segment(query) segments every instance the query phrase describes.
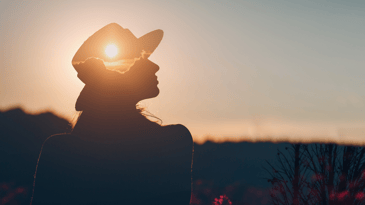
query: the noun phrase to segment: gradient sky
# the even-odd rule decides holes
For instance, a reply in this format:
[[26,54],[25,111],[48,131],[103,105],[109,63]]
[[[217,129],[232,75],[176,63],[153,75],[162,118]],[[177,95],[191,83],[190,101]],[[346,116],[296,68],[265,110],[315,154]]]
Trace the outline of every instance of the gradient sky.
[[164,30],[164,39],[149,59],[161,66],[158,73],[160,93],[159,97],[141,102],[149,111],[162,119],[164,124],[184,124],[189,128],[198,143],[210,135],[217,141],[227,140],[316,141],[329,141],[364,144],[365,140],[365,57],[365,0],[332,1],[272,0],[206,1],[79,1],[75,0],[51,1],[0,1],[0,77],[0,110],[20,105],[32,113],[47,110],[54,111],[70,120],[75,114],[75,102],[83,86],[71,64],[71,60],[78,49],[87,38],[103,26],[113,22],[131,30],[138,37],[156,29]]

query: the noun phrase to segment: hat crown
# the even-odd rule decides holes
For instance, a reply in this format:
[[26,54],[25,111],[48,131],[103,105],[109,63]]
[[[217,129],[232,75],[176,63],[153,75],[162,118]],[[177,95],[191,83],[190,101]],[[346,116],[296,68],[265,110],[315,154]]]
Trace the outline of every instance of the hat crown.
[[[105,26],[96,32],[86,40],[76,53],[72,61],[73,64],[78,63],[84,61],[88,58],[93,57],[102,59],[105,61],[111,61],[125,59],[129,59],[133,58],[138,57],[141,51],[140,45],[137,38],[128,30],[115,23],[112,23]],[[111,58],[106,55],[105,48],[110,44],[114,44],[120,51],[115,57]]]

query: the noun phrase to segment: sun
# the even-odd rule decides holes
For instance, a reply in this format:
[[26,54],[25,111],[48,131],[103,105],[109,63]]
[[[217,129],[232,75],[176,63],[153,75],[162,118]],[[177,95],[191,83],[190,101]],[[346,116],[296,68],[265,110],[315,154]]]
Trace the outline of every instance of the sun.
[[106,55],[111,58],[116,56],[118,53],[118,49],[114,44],[110,44],[106,47],[105,51]]

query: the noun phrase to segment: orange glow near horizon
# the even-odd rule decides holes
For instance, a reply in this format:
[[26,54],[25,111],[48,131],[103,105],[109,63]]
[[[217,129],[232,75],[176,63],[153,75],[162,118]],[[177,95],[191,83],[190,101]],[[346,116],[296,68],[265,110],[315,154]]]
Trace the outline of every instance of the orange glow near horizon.
[[105,51],[106,55],[111,58],[115,57],[118,53],[118,49],[117,46],[114,45],[114,44],[110,44],[106,47]]

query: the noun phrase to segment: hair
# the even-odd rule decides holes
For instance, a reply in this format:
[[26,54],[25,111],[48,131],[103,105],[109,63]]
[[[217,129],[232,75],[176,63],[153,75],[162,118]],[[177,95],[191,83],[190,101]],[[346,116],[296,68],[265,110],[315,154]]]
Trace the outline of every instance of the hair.
[[71,130],[70,128],[69,132],[73,132],[72,131],[74,128],[82,113],[82,111],[76,111],[75,115],[74,113],[72,120],[71,118],[70,124]]
[[[138,103],[137,106],[136,106],[139,113],[145,117],[147,119],[151,121],[156,123],[157,124],[162,125],[163,122],[162,119],[159,118],[147,110],[148,109],[144,107],[140,107],[140,106]],[[150,120],[149,117],[151,117],[157,119],[159,122]]]

